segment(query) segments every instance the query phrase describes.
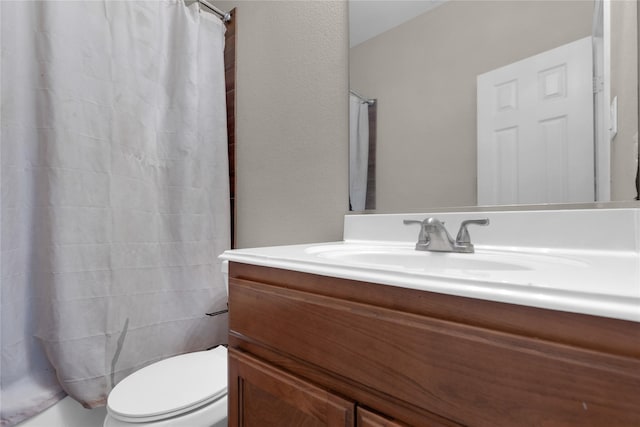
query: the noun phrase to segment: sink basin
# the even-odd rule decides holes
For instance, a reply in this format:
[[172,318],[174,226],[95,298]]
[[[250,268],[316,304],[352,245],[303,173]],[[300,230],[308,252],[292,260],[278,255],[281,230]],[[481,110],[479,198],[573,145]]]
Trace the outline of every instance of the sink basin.
[[522,284],[532,283],[531,274],[538,275],[542,272],[550,272],[565,269],[585,268],[586,263],[571,257],[556,256],[528,253],[517,253],[498,250],[477,249],[473,254],[442,252],[416,251],[414,246],[344,244],[322,245],[308,247],[305,252],[320,261],[337,263],[342,265],[380,270],[385,270],[432,276],[470,278],[476,277],[481,280],[493,279],[500,282],[515,281]]
[[467,254],[417,251],[412,248],[383,248],[334,246],[321,248],[315,251],[310,248],[309,252],[321,258],[367,267],[375,267],[387,269],[400,269],[404,270],[438,272],[442,273],[458,271],[509,271],[530,270],[532,267],[502,254],[490,253],[483,253]]

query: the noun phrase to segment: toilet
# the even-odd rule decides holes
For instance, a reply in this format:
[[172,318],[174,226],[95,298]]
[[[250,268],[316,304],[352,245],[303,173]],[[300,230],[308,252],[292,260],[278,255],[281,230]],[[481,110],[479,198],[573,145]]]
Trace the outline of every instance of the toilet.
[[[103,427],[227,427],[227,349],[223,346],[218,346],[213,349],[179,355],[148,365],[125,378],[116,385],[108,396],[107,405],[107,413]],[[221,265],[228,294],[228,260]]]
[[227,427],[227,349],[222,345],[209,350],[183,354],[154,363],[139,370],[130,375],[117,384],[108,396],[106,416],[103,427],[162,427],[166,426],[211,427]]

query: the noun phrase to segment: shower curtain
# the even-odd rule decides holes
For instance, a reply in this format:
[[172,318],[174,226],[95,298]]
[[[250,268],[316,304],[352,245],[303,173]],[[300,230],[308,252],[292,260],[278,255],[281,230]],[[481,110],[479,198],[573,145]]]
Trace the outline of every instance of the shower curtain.
[[204,313],[225,310],[227,298],[217,256],[229,246],[229,198],[223,54],[224,26],[218,18],[180,0],[155,1],[0,1],[1,31],[1,305],[1,425],[12,425],[55,403],[67,393],[88,407],[103,405],[111,388],[128,374],[152,362],[180,353],[205,349],[226,341],[227,315],[208,317]]
[[349,156],[349,186],[350,209],[354,211],[360,211],[365,210],[367,191],[369,139],[369,116],[368,104],[363,102],[360,98],[350,93],[350,119]]

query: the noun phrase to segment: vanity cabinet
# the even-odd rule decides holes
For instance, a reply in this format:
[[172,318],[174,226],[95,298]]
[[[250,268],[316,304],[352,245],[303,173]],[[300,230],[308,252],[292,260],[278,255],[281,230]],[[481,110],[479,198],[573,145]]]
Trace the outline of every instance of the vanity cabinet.
[[231,262],[230,266],[229,307],[230,334],[229,339],[229,426],[361,426],[366,427],[435,426],[640,426],[640,323],[515,305]]

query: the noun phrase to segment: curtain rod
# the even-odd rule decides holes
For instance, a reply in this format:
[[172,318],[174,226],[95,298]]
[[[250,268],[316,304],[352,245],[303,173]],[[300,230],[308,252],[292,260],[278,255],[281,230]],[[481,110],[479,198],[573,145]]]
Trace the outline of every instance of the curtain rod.
[[370,99],[363,96],[352,90],[350,90],[350,93],[359,98],[360,100],[369,105],[372,105],[376,103],[375,99]]
[[220,17],[223,21],[223,22],[227,22],[231,20],[231,15],[229,12],[225,12],[221,10],[206,0],[197,0],[199,4],[200,4],[206,7],[212,11]]

